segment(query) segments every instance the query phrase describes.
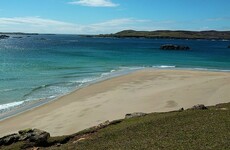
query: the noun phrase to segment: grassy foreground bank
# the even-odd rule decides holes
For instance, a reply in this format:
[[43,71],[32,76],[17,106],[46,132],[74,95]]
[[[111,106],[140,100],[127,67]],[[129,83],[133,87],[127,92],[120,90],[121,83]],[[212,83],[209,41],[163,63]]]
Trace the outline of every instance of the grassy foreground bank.
[[[122,149],[168,149],[166,150],[175,149],[179,150],[188,149],[215,149],[227,150],[230,146],[230,103],[225,104],[219,104],[215,106],[208,107],[208,110],[191,110],[177,111],[162,113],[153,113],[145,116],[115,121],[110,124],[110,125],[97,128],[91,128],[69,136],[57,137],[52,137],[48,139],[48,143],[46,147],[39,147],[39,149],[46,149],[50,150],[57,149],[63,150],[70,149],[77,149],[81,150],[89,149],[93,149],[97,150],[102,149],[115,149],[113,150]],[[20,142],[7,146],[2,146],[0,149],[6,150],[31,148],[29,142]]]

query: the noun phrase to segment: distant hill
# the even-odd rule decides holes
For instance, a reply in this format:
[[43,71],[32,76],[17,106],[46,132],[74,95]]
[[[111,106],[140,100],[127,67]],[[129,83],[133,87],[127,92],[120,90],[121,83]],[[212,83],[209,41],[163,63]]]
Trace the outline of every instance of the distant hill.
[[180,30],[176,31],[166,30],[148,31],[143,31],[127,30],[123,30],[125,31],[118,32],[114,34],[103,34],[92,36],[95,37],[108,37],[127,38],[164,38],[183,39],[208,39],[225,40],[230,40],[230,31],[217,31],[213,30],[207,31],[186,31]]

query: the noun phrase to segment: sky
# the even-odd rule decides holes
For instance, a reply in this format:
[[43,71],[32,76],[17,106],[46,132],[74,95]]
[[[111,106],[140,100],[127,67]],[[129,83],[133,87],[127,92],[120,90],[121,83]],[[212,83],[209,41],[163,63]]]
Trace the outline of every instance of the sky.
[[192,30],[196,31],[207,30],[230,30],[230,0],[0,0],[0,32],[18,32],[49,33],[72,34],[94,34],[115,33],[122,30],[126,30],[130,29],[151,31],[156,30]]

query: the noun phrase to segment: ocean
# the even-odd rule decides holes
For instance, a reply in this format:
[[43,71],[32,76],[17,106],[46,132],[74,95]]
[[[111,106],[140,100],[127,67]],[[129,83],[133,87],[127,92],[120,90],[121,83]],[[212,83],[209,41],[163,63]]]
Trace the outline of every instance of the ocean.
[[[8,39],[0,39],[0,113],[4,113],[17,108],[24,107],[28,109],[35,105],[28,105],[34,103],[42,104],[55,99],[77,89],[88,85],[111,77],[128,73],[137,70],[146,68],[161,69],[187,69],[191,70],[230,71],[230,49],[228,47],[230,41],[198,40],[166,39],[122,38],[97,38],[83,37],[76,35],[39,35],[16,35],[12,36]],[[164,44],[176,44],[189,46],[192,50],[184,51],[166,51],[158,49]]]

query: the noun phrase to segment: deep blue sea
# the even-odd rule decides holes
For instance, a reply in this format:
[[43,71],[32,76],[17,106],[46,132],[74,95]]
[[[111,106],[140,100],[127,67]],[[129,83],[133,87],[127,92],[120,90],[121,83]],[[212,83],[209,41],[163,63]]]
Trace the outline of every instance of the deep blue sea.
[[[34,35],[28,36],[26,35],[21,36],[22,38],[13,38],[12,36],[8,39],[0,39],[0,111],[3,112],[6,110],[30,101],[53,99],[66,94],[76,89],[92,82],[110,77],[117,74],[123,74],[135,70],[144,68],[175,69],[190,69],[201,70],[224,71],[230,71],[230,51],[227,47],[230,43],[230,41],[191,40],[159,39],[140,39],[126,38],[122,39],[112,38],[94,38],[82,37],[75,35]],[[191,50],[187,51],[163,51],[158,48],[163,44],[177,44],[190,46]],[[19,37],[19,34],[14,36]]]

